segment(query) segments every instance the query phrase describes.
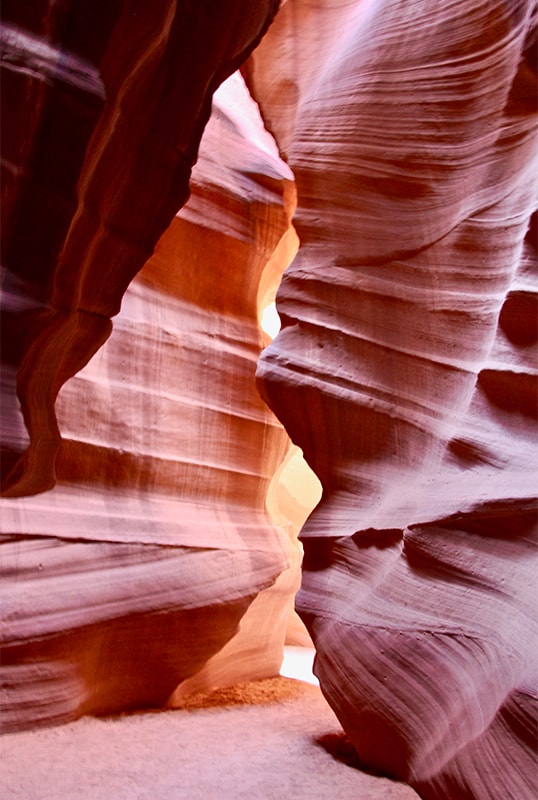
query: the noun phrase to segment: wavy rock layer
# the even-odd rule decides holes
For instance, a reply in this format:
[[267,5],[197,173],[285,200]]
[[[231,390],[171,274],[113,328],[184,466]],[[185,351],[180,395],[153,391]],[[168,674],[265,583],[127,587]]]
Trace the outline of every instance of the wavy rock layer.
[[[10,497],[42,492],[54,484],[54,466],[60,440],[53,404],[61,386],[85,365],[110,334],[110,317],[118,313],[126,288],[153,252],[156,243],[187,198],[189,178],[216,87],[239,66],[266,29],[278,5],[274,0],[258,3],[201,3],[158,0],[150,6],[135,0],[114,0],[98,11],[90,0],[21,3],[11,0],[2,4],[2,96],[6,103],[2,148],[2,195],[3,283],[8,301],[4,314],[3,359],[8,366],[4,383],[8,414],[2,454],[2,491]],[[21,412],[13,398],[15,385]]]
[[297,179],[298,207],[294,222],[302,245],[276,297],[283,329],[261,358],[259,377],[262,393],[322,481],[323,499],[302,530],[306,565],[298,605],[317,647],[316,671],[322,688],[366,765],[410,782],[425,798],[530,798],[535,795],[536,641],[536,229],[528,222],[536,203],[536,8],[529,2],[427,3],[398,1],[341,3],[288,0],[247,66],[248,84]]
[[[170,703],[192,691],[278,674],[288,620],[299,581],[300,548],[269,516],[265,503],[272,479],[290,442],[255,390],[255,367],[264,339],[259,327],[259,294],[288,263],[295,195],[291,171],[283,164],[240,77],[234,75],[218,90],[192,179],[191,198],[159,240],[155,252],[126,293],[111,336],[95,358],[60,390],[55,407],[62,439],[56,463],[56,486],[49,492],[3,499],[0,550],[2,569],[2,727],[7,730],[66,721],[87,712],[100,713]],[[47,381],[68,344],[60,335],[36,369],[35,380]],[[120,293],[115,268],[104,261],[101,281],[93,277],[95,291]],[[159,202],[150,185],[146,197],[139,186],[132,203]]]

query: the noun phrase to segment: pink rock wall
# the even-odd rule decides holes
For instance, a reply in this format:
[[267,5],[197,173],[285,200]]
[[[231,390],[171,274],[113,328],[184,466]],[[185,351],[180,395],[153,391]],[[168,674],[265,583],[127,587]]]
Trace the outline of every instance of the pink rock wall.
[[535,792],[536,684],[536,229],[528,223],[536,204],[536,10],[532,2],[404,3],[395,0],[338,4],[289,0],[247,65],[248,83],[296,177],[299,202],[294,222],[302,245],[285,274],[277,298],[283,329],[261,358],[258,372],[261,391],[322,481],[324,497],[301,531],[306,559],[298,604],[317,648],[316,671],[324,692],[367,766],[408,781],[426,798],[532,798]]
[[[128,282],[143,263],[171,205],[186,197],[188,172],[172,179],[172,198],[165,191],[186,147],[193,161],[216,75],[259,35],[268,18],[261,9],[200,28],[197,34],[211,51],[195,80],[178,66],[185,39],[197,47],[194,31],[174,26],[173,12],[162,5],[164,27],[156,32],[157,8],[138,31],[131,13],[111,22],[111,43],[127,36],[134,72],[127,74],[107,49],[109,69],[117,71],[118,95],[107,82],[107,99],[88,143],[77,128],[62,131],[61,120],[74,110],[67,100],[63,117],[48,95],[65,91],[57,72],[51,88],[41,59],[59,57],[46,35],[5,24],[7,86],[22,81],[44,93],[43,115],[31,146],[45,151],[59,138],[65,147],[56,165],[65,169],[66,147],[77,144],[83,157],[72,173],[75,208],[62,244],[56,252],[40,252],[44,236],[50,235],[53,182],[40,183],[41,155],[33,172],[13,162],[20,180],[6,196],[23,195],[22,206],[4,217],[8,240],[3,297],[7,347],[3,351],[6,380],[3,394],[5,497],[1,502],[2,624],[2,728],[11,729],[65,721],[79,715],[174,702],[172,695],[278,673],[293,597],[299,581],[300,549],[267,513],[265,500],[273,477],[289,446],[287,436],[256,393],[253,373],[264,339],[258,326],[260,286],[266,290],[286,265],[295,195],[291,172],[281,161],[239,76],[231,79],[217,95],[191,184],[192,197],[157,243],[155,253],[124,295]],[[97,348],[96,329],[110,330],[108,316],[119,309],[111,338],[83,370],[60,386]],[[45,217],[37,231],[26,205],[37,181],[41,191],[32,201]],[[169,76],[159,96],[156,71]],[[153,61],[146,92],[142,75]],[[72,56],[66,81],[80,63]],[[171,113],[169,124],[160,130],[164,113]],[[164,172],[165,183],[158,181],[152,169]],[[105,36],[106,18],[96,28]],[[96,74],[106,75],[105,58]]]
[[253,391],[260,310],[296,243],[289,221],[293,212],[301,247],[278,292],[282,332],[261,358],[259,388],[322,481],[323,499],[302,530],[306,561],[298,605],[314,639],[321,687],[367,766],[410,782],[424,798],[533,798],[536,731],[536,216],[536,7],[530,0],[463,2],[287,0],[244,70],[247,83],[292,172],[283,166],[234,87],[218,99],[189,204],[167,227],[188,193],[187,184],[214,88],[244,59],[267,28],[277,4],[216,4],[211,15],[191,3],[109,3],[98,18],[91,3],[4,3],[5,137],[4,224],[2,465],[5,470],[1,549],[4,578],[3,658],[4,724],[9,728],[68,719],[81,713],[174,702],[186,693],[244,677],[274,672],[297,579],[298,551],[266,515],[266,500],[287,442]]
[[88,0],[20,3],[8,1],[2,5],[3,128],[2,221],[4,284],[7,297],[4,361],[12,368],[6,371],[6,394],[17,392],[23,419],[13,400],[7,406],[10,415],[2,452],[3,493],[15,496],[43,491],[54,484],[54,463],[60,440],[53,405],[61,385],[84,366],[111,333],[110,317],[118,313],[124,291],[152,253],[158,239],[189,195],[188,182],[205,124],[209,118],[213,91],[243,60],[265,31],[278,6],[277,2],[216,4],[207,9],[196,3],[159,0],[150,6],[137,0],[115,1],[98,6]]

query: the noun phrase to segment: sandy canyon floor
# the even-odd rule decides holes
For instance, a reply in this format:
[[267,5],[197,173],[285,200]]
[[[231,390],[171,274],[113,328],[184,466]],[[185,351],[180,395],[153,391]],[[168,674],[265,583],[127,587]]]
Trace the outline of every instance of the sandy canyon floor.
[[283,676],[191,698],[182,709],[131,714],[105,718],[85,718],[64,726],[6,735],[0,739],[0,794],[4,800],[250,800],[288,800],[416,800],[416,793],[405,785],[361,771],[338,722],[317,686]]

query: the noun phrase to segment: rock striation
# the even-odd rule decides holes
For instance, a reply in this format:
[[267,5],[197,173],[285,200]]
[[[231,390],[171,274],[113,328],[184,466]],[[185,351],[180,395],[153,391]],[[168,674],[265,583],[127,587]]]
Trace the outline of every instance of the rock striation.
[[[536,4],[530,1],[288,0],[278,3],[109,2],[99,10],[87,2],[3,3],[3,137],[2,453],[2,723],[9,730],[145,705],[179,704],[187,693],[276,672],[298,577],[299,550],[279,521],[306,516],[306,503],[290,497],[283,474],[294,477],[296,453],[254,390],[255,365],[264,339],[257,325],[285,266],[298,250],[277,294],[282,330],[258,363],[258,388],[322,482],[322,499],[301,530],[306,559],[297,604],[316,645],[319,683],[366,766],[410,783],[427,800],[530,800],[535,796],[536,704],[537,226]],[[187,204],[188,183],[215,90],[239,66],[287,165],[281,161],[238,74],[216,94]]]
[[[265,498],[290,442],[255,390],[255,367],[264,339],[259,327],[260,303],[273,290],[295,244],[290,222],[296,201],[291,171],[282,162],[239,75],[232,76],[218,91],[192,178],[190,201],[164,229],[187,194],[187,181],[216,83],[260,36],[274,4],[230,13],[186,27],[187,4],[164,3],[133,16],[137,3],[111,4],[86,45],[97,48],[101,36],[105,54],[84,53],[80,36],[91,15],[80,3],[50,9],[39,30],[33,30],[20,5],[5,3],[4,59],[8,92],[35,92],[35,102],[9,114],[6,160],[16,179],[6,187],[6,249],[3,296],[5,382],[3,386],[4,498],[1,502],[2,628],[2,729],[7,730],[66,721],[85,713],[101,713],[173,703],[175,694],[277,674],[299,574],[300,548],[269,516]],[[88,58],[103,95],[95,109],[76,81]],[[11,150],[22,122],[28,126],[28,152]],[[199,74],[185,68],[197,50],[201,61]],[[89,358],[107,336],[121,300],[111,336],[93,359]]]
[[297,179],[298,205],[294,223],[302,245],[276,296],[283,329],[262,356],[258,371],[260,390],[323,483],[323,499],[303,527],[304,573],[297,603],[317,648],[316,671],[323,691],[367,766],[410,782],[426,798],[532,798],[535,792],[536,704],[536,411],[536,217],[538,158],[536,99],[536,7],[531,2],[425,3],[392,1],[344,3],[289,0],[244,69],[251,91]]
[[88,0],[20,4],[9,0],[2,7],[3,151],[3,285],[8,301],[5,313],[4,357],[11,399],[16,389],[20,412],[15,400],[7,400],[6,434],[2,452],[3,492],[9,496],[27,495],[48,489],[54,484],[54,463],[60,440],[53,404],[60,387],[86,364],[111,333],[110,317],[118,313],[126,288],[153,252],[156,243],[188,196],[190,173],[211,108],[211,96],[219,84],[236,69],[262,35],[279,5],[273,0],[257,3],[196,3],[159,0],[150,7],[136,0],[114,1],[97,10]]

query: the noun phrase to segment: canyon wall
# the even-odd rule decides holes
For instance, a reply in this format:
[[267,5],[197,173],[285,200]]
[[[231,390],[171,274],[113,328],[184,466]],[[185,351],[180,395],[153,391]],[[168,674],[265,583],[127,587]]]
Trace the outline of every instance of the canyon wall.
[[536,221],[538,159],[536,128],[536,7],[530,2],[427,3],[391,1],[344,3],[289,0],[246,67],[249,86],[297,179],[298,206],[294,221],[302,245],[276,296],[283,329],[263,355],[258,370],[260,390],[323,483],[323,498],[301,531],[306,557],[297,605],[314,639],[319,682],[366,766],[410,782],[424,798],[532,798],[536,789],[536,413]]
[[[281,487],[281,471],[295,462],[285,434],[254,391],[254,371],[264,339],[257,324],[283,270],[301,244],[282,281],[277,300],[283,329],[258,362],[258,389],[322,481],[323,498],[301,530],[306,559],[297,604],[317,647],[315,673],[365,766],[411,783],[424,798],[530,799],[535,794],[536,705],[536,215],[536,7],[530,0],[426,3],[415,0],[285,0],[269,30],[276,3],[109,2],[65,2],[3,3],[4,193],[2,439],[2,723],[8,729],[145,705],[174,704],[189,692],[276,672],[301,559],[286,518],[301,511]],[[188,182],[216,86],[243,62],[242,74],[286,163],[282,163],[238,74],[217,93],[188,196]]]
[[[296,204],[293,176],[279,156],[240,77],[235,73],[216,94],[199,154],[197,149],[216,85],[262,34],[275,5],[215,9],[210,25],[202,9],[160,2],[144,15],[143,3],[109,4],[95,20],[89,3],[45,5],[38,29],[37,3],[26,20],[24,4],[4,4],[3,57],[6,107],[3,305],[2,463],[4,496],[1,502],[2,628],[2,729],[7,730],[65,721],[84,714],[172,704],[185,693],[278,674],[286,632],[299,579],[300,550],[292,524],[277,526],[265,507],[267,494],[278,495],[272,481],[289,448],[289,438],[255,391],[255,364],[267,339],[259,328],[259,316],[298,244],[290,221]],[[187,196],[190,166],[198,155],[187,205],[173,217]],[[115,315],[113,333],[93,359],[89,358],[111,331],[110,316]]]
[[6,401],[2,456],[3,496],[29,495],[54,486],[54,463],[60,440],[53,403],[63,383],[82,368],[111,333],[110,317],[118,313],[126,288],[151,255],[157,241],[188,197],[190,173],[210,111],[213,91],[243,60],[265,31],[279,4],[272,0],[259,3],[200,3],[159,0],[150,7],[139,0],[116,0],[97,4],[83,0],[20,3],[8,0],[2,6],[2,83],[3,87],[2,188],[3,287],[9,298],[3,316],[6,395],[17,400]]

